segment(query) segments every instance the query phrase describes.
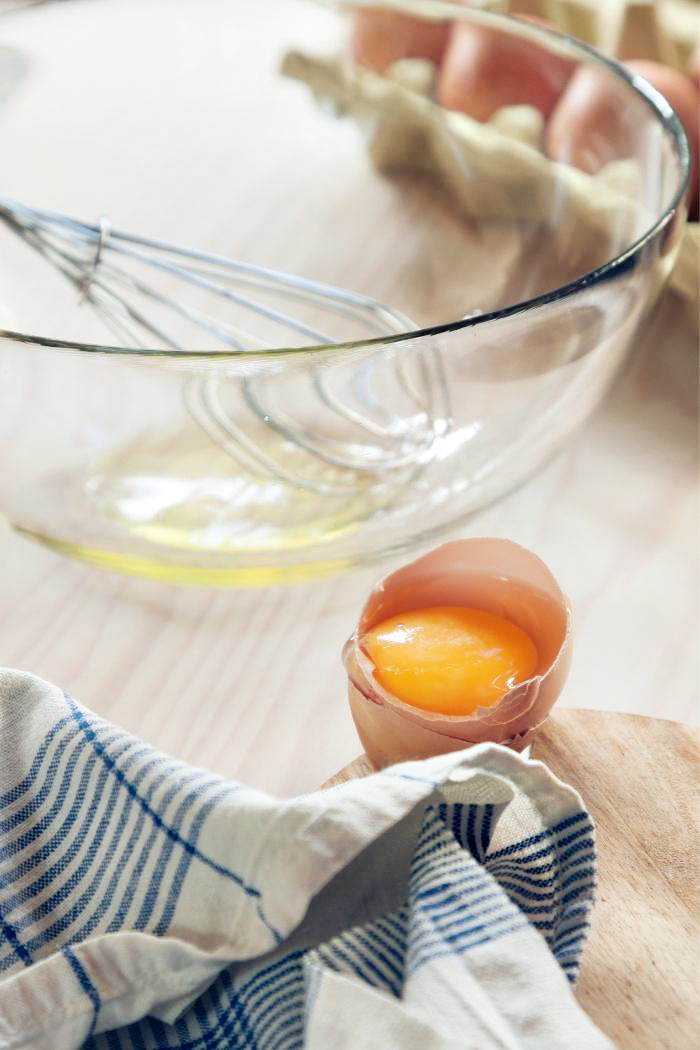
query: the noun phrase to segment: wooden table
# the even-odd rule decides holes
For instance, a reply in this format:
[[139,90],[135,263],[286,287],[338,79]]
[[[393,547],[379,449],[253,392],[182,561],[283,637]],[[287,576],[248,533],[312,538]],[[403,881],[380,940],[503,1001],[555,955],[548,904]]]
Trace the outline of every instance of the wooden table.
[[[697,1045],[699,1000],[697,983],[700,928],[700,867],[697,848],[698,734],[684,726],[664,720],[601,712],[568,710],[554,714],[533,741],[532,755],[581,793],[595,822],[598,857],[597,901],[576,990],[578,1000],[595,1023],[622,1050],[679,1050]],[[361,756],[330,780],[337,784],[372,772],[367,756]]]
[[[372,582],[397,561],[323,582],[264,591],[183,589],[112,575],[59,557],[0,526],[0,663],[32,671],[61,685],[87,706],[182,759],[284,795],[310,790],[351,759],[359,747],[347,706],[340,652]],[[611,395],[587,426],[550,465],[522,487],[450,535],[507,535],[540,553],[571,596],[575,620],[575,658],[561,705],[633,712],[686,721],[696,720],[697,666],[693,643],[698,601],[697,368],[695,331],[676,297],[668,294],[655,310]],[[51,152],[52,174],[32,162],[36,131],[26,128],[26,149],[3,155],[2,191],[79,214],[97,215],[100,199],[130,227],[165,233],[175,222],[174,238],[194,244],[211,242],[216,215],[186,206],[205,191],[236,193],[235,171],[217,156],[196,157],[172,150],[176,174],[164,193],[148,182],[148,169],[115,165],[114,150],[101,152],[92,137],[107,99],[114,103],[114,84],[95,75],[88,89],[71,83],[77,109],[70,140],[42,125],[42,148]],[[42,38],[53,48],[69,18],[79,19],[80,5],[48,4],[0,18],[0,47],[19,48],[43,25],[51,25]],[[98,188],[81,183],[65,154],[84,143],[101,181]],[[145,28],[154,11],[173,11],[173,4],[123,0],[138,8]],[[222,16],[245,20],[246,3],[221,4]],[[124,42],[139,57],[150,47],[148,38]],[[159,131],[159,148],[166,150],[177,121]],[[306,172],[279,172],[277,178],[308,179]],[[133,169],[144,185],[138,194],[128,180]],[[128,142],[134,159],[144,144]],[[100,3],[90,16],[100,18]]]
[[[264,591],[183,589],[116,576],[64,559],[0,528],[0,663],[32,671],[60,684],[88,706],[180,758],[283,795],[312,789],[353,758],[359,746],[347,707],[340,651],[370,587],[385,567],[360,570],[339,579]],[[697,563],[696,369],[693,331],[677,321],[677,305],[671,297],[658,308],[624,375],[592,421],[544,471],[454,534],[508,536],[536,550],[546,560],[572,598],[575,621],[575,656],[561,705],[633,712],[691,722],[697,719]]]
[[[282,795],[312,790],[357,755],[358,743],[348,710],[340,651],[377,576],[397,566],[396,560],[337,579],[264,591],[184,589],[104,573],[31,544],[0,523],[0,663],[34,672],[61,685],[87,706],[179,758]],[[694,643],[698,613],[697,333],[679,299],[667,293],[653,311],[625,371],[594,418],[538,476],[449,535],[505,535],[539,552],[572,598],[576,657],[560,706],[636,713],[687,722],[697,721],[697,659]],[[601,895],[578,992],[593,1017],[622,1047],[677,1050],[688,1044],[693,937],[697,937],[697,904],[688,880],[692,803],[687,785],[682,800],[667,787],[680,766],[696,768],[666,745],[682,731],[668,724],[598,716],[592,736],[583,734],[586,712],[561,712],[559,729],[536,744],[535,752],[580,789],[604,833],[600,838]],[[32,162],[34,130],[28,127],[26,147],[3,157],[2,191],[79,214],[97,214],[102,195],[132,228],[168,233],[185,243],[211,243],[217,215],[187,212],[188,202],[204,192],[236,193],[235,173],[214,156],[203,159],[172,150],[177,176],[165,194],[151,184],[136,194],[108,152],[101,158],[99,193],[79,181],[63,154],[88,140],[101,118],[110,83],[94,76],[89,91],[75,84],[76,120],[72,142],[44,127],[42,147],[52,155],[54,202],[44,196],[45,172]],[[617,810],[595,776],[586,777],[571,759],[597,735],[608,764],[624,766],[627,755],[619,751],[623,730],[632,736],[636,782],[619,779]],[[17,56],[25,30],[15,15],[0,20],[0,44]],[[53,43],[73,5],[45,4],[30,13],[38,21],[49,17]],[[615,854],[610,845],[626,834],[627,822],[632,853]],[[290,194],[307,173],[280,171]],[[686,836],[662,839],[682,812]],[[635,878],[646,861],[653,866],[646,884]],[[645,925],[645,937],[634,937],[629,917]],[[677,959],[681,940],[689,962],[685,974]],[[144,39],[127,41],[123,51],[151,46]],[[174,126],[161,132],[161,147],[174,140]],[[618,901],[626,891],[635,908],[623,910]],[[644,907],[645,886],[659,896]],[[235,16],[245,20],[245,4],[239,0]],[[618,856],[631,858],[622,872]],[[146,144],[130,143],[134,155]]]

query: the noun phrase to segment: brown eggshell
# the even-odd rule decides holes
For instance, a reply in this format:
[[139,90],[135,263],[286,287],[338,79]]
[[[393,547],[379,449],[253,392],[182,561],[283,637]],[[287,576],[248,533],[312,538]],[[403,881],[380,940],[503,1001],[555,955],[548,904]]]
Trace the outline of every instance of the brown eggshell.
[[[531,105],[548,117],[573,72],[575,63],[531,41],[495,28],[458,22],[454,26],[438,77],[437,94],[439,103],[446,108],[460,111],[483,123],[502,107],[516,105]],[[528,16],[527,21],[539,21]]]
[[[470,539],[448,543],[385,578],[372,592],[364,607],[356,630],[344,648],[343,659],[348,673],[350,706],[360,738],[371,761],[378,767],[391,762],[435,754],[490,740],[520,749],[546,717],[561,691],[569,669],[571,656],[571,617],[569,604],[549,570],[537,556],[514,543],[499,539]],[[373,626],[403,611],[442,605],[474,607],[505,617],[528,633],[537,647],[540,659],[537,674],[505,695],[499,703],[466,716],[451,716],[417,709],[389,693],[376,679],[372,663],[362,646],[362,639]]]
[[698,45],[693,50],[687,64],[687,72],[689,77],[694,84],[696,89],[700,90],[700,45]]
[[545,133],[545,149],[550,159],[569,164],[593,175],[609,162],[636,155],[639,144],[639,124],[630,108],[630,89],[611,72],[594,65],[582,65],[577,69],[549,120]]
[[[442,734],[414,723],[389,707],[369,703],[364,695],[352,683],[349,687],[349,699],[351,711],[362,746],[375,768],[379,769],[401,761],[426,758],[434,755],[465,748],[470,742]],[[521,737],[500,741],[515,750],[521,751],[528,743],[534,734],[534,729]]]
[[[593,65],[584,65],[576,71],[550,118],[545,131],[545,149],[550,159],[570,164],[593,175],[609,162],[631,156],[644,156],[644,132],[647,125],[639,106],[635,106],[628,88],[610,72]],[[630,71],[644,77],[664,96],[676,111],[688,134],[693,164],[692,185],[696,187],[698,150],[698,95],[689,79],[678,71],[652,61],[631,61],[626,64]]]
[[642,60],[635,60],[624,63],[629,70],[643,77],[665,97],[678,116],[685,129],[689,142],[691,157],[691,169],[689,199],[691,210],[696,203],[698,195],[698,165],[700,142],[700,98],[696,87],[689,77],[675,69],[657,62]]
[[351,55],[356,62],[383,74],[395,61],[406,58],[426,58],[439,65],[448,42],[449,22],[433,22],[392,11],[368,8],[360,8],[353,11],[350,44]]

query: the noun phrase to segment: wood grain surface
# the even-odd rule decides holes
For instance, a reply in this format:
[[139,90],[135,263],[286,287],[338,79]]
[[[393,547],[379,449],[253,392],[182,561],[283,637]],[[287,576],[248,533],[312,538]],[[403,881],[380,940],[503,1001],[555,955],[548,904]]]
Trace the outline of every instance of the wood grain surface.
[[[396,558],[332,580],[268,590],[215,591],[144,582],[69,561],[20,537],[0,521],[0,664],[31,671],[60,685],[91,709],[179,758],[282,795],[310,790],[351,759],[359,747],[348,709],[341,649],[375,580],[398,565]],[[697,720],[697,658],[687,628],[698,619],[698,552],[697,339],[677,296],[666,294],[647,321],[626,370],[597,414],[552,462],[518,490],[444,535],[504,535],[533,549],[545,560],[571,598],[574,614],[575,663],[559,705],[625,711],[691,721]],[[63,79],[74,105],[69,136],[51,112],[39,128],[21,119],[39,64],[28,59],[19,88],[0,99],[1,134],[19,145],[3,153],[1,190],[73,214],[98,215],[105,209],[130,228],[227,250],[218,210],[191,204],[232,196],[241,201],[241,253],[293,257],[301,228],[291,202],[308,188],[309,170],[272,165],[264,172],[226,161],[225,142],[210,152],[193,153],[181,144],[179,118],[158,133],[159,161],[175,174],[165,183],[156,164],[144,164],[153,130],[149,119],[122,127],[118,78],[102,76]],[[357,243],[355,185],[351,180],[332,195],[338,266],[360,267],[367,285],[387,294],[387,272],[398,281],[410,272],[428,302],[444,286],[443,227],[429,245],[399,235],[403,221],[388,190],[382,236]],[[71,48],[80,55],[80,4],[48,3],[0,18],[0,49],[19,57],[43,49],[50,58]],[[144,31],[132,41],[126,21],[122,54],[168,56],[150,44],[147,27],[173,16],[174,4],[136,0]],[[265,139],[287,142],[292,130],[245,102]],[[232,0],[217,6],[243,28],[254,5]],[[263,187],[277,221],[264,225],[265,211],[255,206]],[[116,122],[114,135],[95,135],[104,111]],[[320,198],[336,168],[314,170]],[[88,156],[95,178],[88,185],[80,167]],[[39,142],[52,165],[32,163]],[[96,23],[111,4],[90,4]],[[351,274],[339,269],[333,278],[349,284]],[[201,0],[197,10],[211,10],[217,0]],[[117,132],[124,141],[116,158],[113,140]],[[306,97],[300,111],[314,115]],[[103,58],[89,54],[94,70]],[[274,224],[274,240],[263,239]]]
[[[555,712],[535,739],[531,755],[580,792],[596,824],[599,886],[590,935],[576,988],[577,997],[592,1019],[623,1050],[690,1050],[698,1045],[700,1006],[698,991],[700,927],[700,870],[698,844],[698,807],[699,741],[697,732],[674,722],[609,712],[569,710]],[[373,772],[366,756],[360,756],[329,780],[324,787]]]
[[[698,370],[696,329],[675,294],[664,295],[641,332],[627,368],[596,415],[548,466],[519,489],[445,535],[505,535],[533,549],[547,562],[573,601],[575,649],[574,665],[556,715],[535,744],[535,754],[581,791],[599,827],[600,895],[577,993],[595,1020],[623,1049],[684,1050],[696,1045],[697,909],[696,776],[692,733],[670,722],[611,713],[621,711],[697,722],[697,655],[687,625],[698,622]],[[371,585],[398,564],[396,558],[337,579],[264,591],[187,589],[121,577],[67,559],[21,538],[0,518],[0,664],[29,670],[59,684],[91,709],[183,760],[284,796],[313,789],[358,753],[340,654]],[[69,137],[50,112],[42,129],[24,125],[0,82],[0,101],[18,147],[3,153],[2,191],[75,214],[98,215],[104,207],[129,227],[216,249],[221,223],[216,207],[193,208],[192,202],[233,196],[241,202],[240,253],[267,252],[282,266],[304,239],[291,204],[308,185],[309,171],[270,164],[263,172],[226,162],[225,150],[191,153],[159,127],[158,148],[176,175],[164,185],[144,159],[151,148],[129,128],[128,156],[114,150],[111,134],[100,152],[95,132],[106,112],[119,127],[118,82],[95,73],[87,91],[82,78],[74,78],[75,110]],[[444,290],[443,228],[429,245],[395,235],[407,221],[387,204],[383,237],[359,242],[352,182],[337,186],[334,238],[350,247],[347,266],[359,267],[369,287],[392,274],[421,302]],[[41,40],[50,54],[67,42],[80,49],[80,37],[66,28],[73,4],[43,4],[0,20],[0,48],[19,62]],[[263,186],[275,218],[275,242],[267,242],[256,202]],[[251,107],[249,120],[272,137],[292,134]],[[88,144],[94,179],[86,184],[78,145]],[[146,36],[128,41],[123,52],[151,47]],[[144,19],[173,5],[141,4]],[[22,91],[31,84],[32,62],[22,65]],[[331,165],[313,172],[318,183],[335,175]],[[38,142],[51,165],[34,163]],[[246,4],[239,0],[235,7],[244,29]],[[366,772],[361,760],[342,775]],[[411,267],[411,253],[421,255],[422,268]],[[4,0],[4,10],[21,6],[20,0]],[[340,269],[332,278],[352,284]]]
[[[62,686],[88,707],[179,758],[276,793],[291,794],[311,789],[353,758],[359,746],[348,708],[341,651],[373,582],[399,563],[396,559],[331,580],[264,591],[187,589],[122,577],[67,560],[19,537],[0,523],[0,664],[29,670]],[[625,711],[691,722],[697,719],[697,656],[688,626],[698,622],[696,359],[692,335],[679,320],[672,297],[655,313],[628,368],[597,415],[550,465],[518,490],[445,536],[494,535],[509,537],[535,550],[548,564],[570,596],[574,615],[573,669],[558,705]]]

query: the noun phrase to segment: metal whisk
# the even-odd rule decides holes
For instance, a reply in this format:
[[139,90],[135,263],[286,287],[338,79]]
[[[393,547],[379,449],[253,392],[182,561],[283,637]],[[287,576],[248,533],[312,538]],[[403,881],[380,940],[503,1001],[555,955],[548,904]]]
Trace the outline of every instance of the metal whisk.
[[315,492],[338,494],[383,479],[397,471],[416,471],[429,459],[449,420],[448,394],[437,350],[412,351],[408,363],[400,346],[345,355],[340,365],[306,360],[291,383],[289,367],[242,371],[230,358],[280,347],[317,346],[395,335],[416,328],[407,316],[366,296],[300,276],[116,230],[104,219],[94,225],[0,197],[0,218],[70,280],[124,346],[175,355],[200,346],[205,337],[211,358],[228,351],[228,357],[206,369],[191,369],[183,378],[183,396],[190,416],[244,471]]

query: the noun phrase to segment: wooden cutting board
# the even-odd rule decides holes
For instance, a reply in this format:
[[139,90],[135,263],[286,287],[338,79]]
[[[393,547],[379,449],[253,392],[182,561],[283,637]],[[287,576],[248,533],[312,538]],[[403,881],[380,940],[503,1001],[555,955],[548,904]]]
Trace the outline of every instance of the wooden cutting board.
[[[700,854],[698,837],[699,733],[678,723],[645,717],[592,711],[563,709],[552,716],[533,742],[532,757],[543,761],[559,777],[579,790],[596,824],[599,860],[599,889],[590,935],[576,989],[579,1001],[597,1025],[623,1050],[689,1050],[700,1045],[700,998],[697,991],[700,974]],[[366,756],[359,757],[324,786],[372,773]]]

